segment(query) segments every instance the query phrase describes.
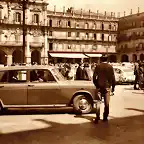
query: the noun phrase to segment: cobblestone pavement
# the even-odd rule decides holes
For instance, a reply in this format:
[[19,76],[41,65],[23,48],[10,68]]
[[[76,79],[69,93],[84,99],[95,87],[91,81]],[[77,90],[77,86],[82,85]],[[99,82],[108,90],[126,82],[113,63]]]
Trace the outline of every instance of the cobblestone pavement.
[[[133,90],[133,86],[117,86],[116,89],[115,96],[111,97],[110,111],[109,122],[107,123],[100,121],[99,124],[94,124],[90,121],[95,118],[95,114],[90,114],[79,117],[72,114],[70,109],[60,110],[54,111],[49,113],[49,111],[42,110],[36,113],[34,112],[20,112],[18,115],[17,112],[10,112],[5,115],[0,116],[0,143],[3,144],[143,144],[144,142],[144,91]],[[102,116],[102,110],[101,113]]]

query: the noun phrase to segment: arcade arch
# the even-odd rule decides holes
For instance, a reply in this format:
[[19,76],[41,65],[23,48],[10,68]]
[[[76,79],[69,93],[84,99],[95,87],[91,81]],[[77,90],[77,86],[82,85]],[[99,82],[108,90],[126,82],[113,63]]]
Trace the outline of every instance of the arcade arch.
[[110,55],[109,58],[109,62],[117,62],[117,58],[116,55]]
[[23,52],[20,50],[15,50],[12,54],[12,63],[22,63],[23,61]]
[[4,64],[3,65],[7,64],[7,56],[5,52],[1,50],[0,51],[0,64]]
[[36,64],[41,64],[41,55],[39,51],[38,50],[34,50],[33,52],[32,50],[31,57],[31,64],[38,63]]
[[144,61],[144,54],[140,54],[140,61]]
[[125,54],[121,56],[121,62],[129,62],[129,58],[128,55]]
[[137,61],[137,56],[138,55],[134,54],[132,56],[132,61],[135,62]]

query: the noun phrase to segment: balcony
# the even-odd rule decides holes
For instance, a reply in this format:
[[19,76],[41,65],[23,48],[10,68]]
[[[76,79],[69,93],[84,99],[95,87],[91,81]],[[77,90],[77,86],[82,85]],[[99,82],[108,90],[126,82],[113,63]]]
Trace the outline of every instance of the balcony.
[[0,41],[0,45],[3,46],[22,46],[23,42],[21,41]]

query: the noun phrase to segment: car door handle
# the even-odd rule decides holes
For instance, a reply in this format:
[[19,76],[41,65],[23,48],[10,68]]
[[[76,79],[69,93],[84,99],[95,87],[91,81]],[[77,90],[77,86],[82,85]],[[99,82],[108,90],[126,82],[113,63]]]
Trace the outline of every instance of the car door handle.
[[29,87],[33,87],[35,85],[28,85]]
[[0,86],[0,88],[3,88],[5,86]]

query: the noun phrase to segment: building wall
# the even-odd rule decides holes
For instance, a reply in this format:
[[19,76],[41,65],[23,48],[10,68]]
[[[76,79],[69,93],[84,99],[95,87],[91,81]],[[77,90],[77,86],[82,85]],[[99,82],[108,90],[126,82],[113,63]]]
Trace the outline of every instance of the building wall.
[[[118,44],[117,51],[122,55],[126,54],[129,58],[129,61],[133,61],[131,62],[138,60],[144,60],[144,55],[142,57],[142,53],[143,55],[144,53],[144,13],[138,13],[140,14],[128,15],[130,16],[120,18],[119,22],[118,35]],[[137,58],[134,57],[136,56]]]
[[[26,62],[29,63],[32,61],[31,57],[35,51],[40,53],[41,63],[48,62],[48,51],[53,51],[57,52],[61,51],[66,52],[82,52],[103,53],[107,53],[107,48],[109,53],[115,53],[116,41],[118,25],[118,18],[111,16],[104,15],[104,14],[88,12],[84,13],[81,10],[81,13],[76,12],[73,10],[70,12],[64,10],[63,12],[49,11],[48,3],[43,3],[42,1],[38,1],[34,3],[30,2],[27,6],[26,12],[26,29],[27,27],[26,36],[26,46],[25,48]],[[22,7],[17,3],[5,2],[5,0],[0,0],[0,24],[1,22],[0,29],[0,55],[4,54],[7,59],[7,63],[11,64],[14,56],[17,57],[14,54],[15,51],[23,51],[22,44],[23,46],[23,34],[22,27],[23,19],[22,14],[23,16]],[[52,26],[50,26],[50,20],[52,20]],[[52,42],[52,48],[50,46]],[[103,41],[102,38],[102,33],[103,35]],[[101,28],[103,24],[103,29]],[[111,24],[111,29],[109,28]]]

